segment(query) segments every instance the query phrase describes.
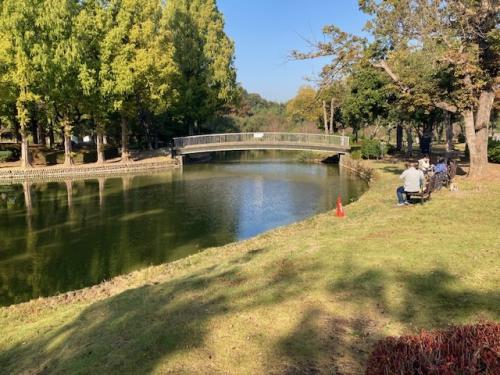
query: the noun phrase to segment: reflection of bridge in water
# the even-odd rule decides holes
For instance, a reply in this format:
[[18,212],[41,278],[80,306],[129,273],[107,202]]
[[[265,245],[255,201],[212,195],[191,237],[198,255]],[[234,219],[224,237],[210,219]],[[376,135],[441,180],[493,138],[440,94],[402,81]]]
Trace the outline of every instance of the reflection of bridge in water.
[[323,151],[341,154],[349,152],[350,148],[349,141],[349,137],[334,135],[312,134],[284,133],[265,133],[257,132],[255,133],[234,133],[191,136],[178,138],[174,138],[174,142],[173,151],[174,155],[185,155],[198,153],[219,151],[254,150],[288,150]]

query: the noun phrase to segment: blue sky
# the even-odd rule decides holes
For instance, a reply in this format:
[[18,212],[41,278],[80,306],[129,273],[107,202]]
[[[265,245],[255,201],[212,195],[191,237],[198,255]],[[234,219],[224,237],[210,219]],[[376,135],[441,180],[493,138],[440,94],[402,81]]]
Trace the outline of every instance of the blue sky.
[[236,66],[238,73],[238,80],[248,91],[258,93],[268,99],[283,102],[293,97],[301,85],[307,84],[306,77],[317,77],[325,60],[301,61],[289,61],[287,57],[292,49],[308,50],[308,41],[322,40],[321,30],[325,24],[334,24],[349,32],[360,34],[367,18],[358,9],[357,0],[217,0],[219,8],[224,13],[227,34],[236,42]]

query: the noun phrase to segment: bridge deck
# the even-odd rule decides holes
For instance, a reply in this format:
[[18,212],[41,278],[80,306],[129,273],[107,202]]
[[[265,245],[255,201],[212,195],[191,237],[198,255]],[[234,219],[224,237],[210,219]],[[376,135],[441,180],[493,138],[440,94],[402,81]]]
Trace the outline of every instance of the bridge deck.
[[344,153],[350,151],[349,141],[349,137],[332,135],[312,134],[282,133],[230,133],[174,138],[174,152],[179,155],[182,155],[205,152],[220,151],[270,149],[299,150],[324,151],[340,153]]

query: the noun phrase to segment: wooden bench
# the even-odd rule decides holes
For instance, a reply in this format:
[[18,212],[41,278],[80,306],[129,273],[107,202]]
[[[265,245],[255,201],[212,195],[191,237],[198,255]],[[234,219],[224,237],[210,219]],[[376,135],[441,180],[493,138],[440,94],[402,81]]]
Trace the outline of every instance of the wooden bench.
[[424,186],[424,189],[420,192],[406,192],[406,196],[409,201],[413,199],[419,199],[421,203],[422,204],[423,204],[425,200],[430,200],[432,192],[435,190],[438,181],[436,175],[432,175],[426,182]]

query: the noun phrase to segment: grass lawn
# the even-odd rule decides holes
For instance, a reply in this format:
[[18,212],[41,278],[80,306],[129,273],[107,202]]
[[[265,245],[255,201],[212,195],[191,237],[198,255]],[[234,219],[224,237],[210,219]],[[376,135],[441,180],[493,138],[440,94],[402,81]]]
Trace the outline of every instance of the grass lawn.
[[395,195],[401,164],[370,162],[378,171],[371,189],[357,201],[346,208],[347,218],[342,221],[329,212],[296,224],[274,230],[247,241],[213,249],[171,264],[146,269],[79,292],[0,309],[0,373],[94,374],[193,373],[207,374],[328,373],[361,374],[374,341],[384,336],[418,332],[422,328],[444,327],[450,324],[500,319],[500,166],[492,167],[493,176],[477,182],[458,177],[459,192],[441,191],[423,206],[397,208]]

